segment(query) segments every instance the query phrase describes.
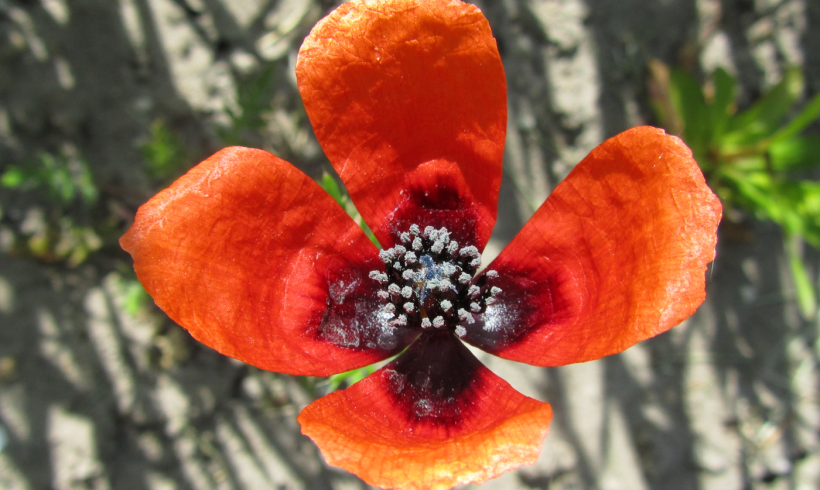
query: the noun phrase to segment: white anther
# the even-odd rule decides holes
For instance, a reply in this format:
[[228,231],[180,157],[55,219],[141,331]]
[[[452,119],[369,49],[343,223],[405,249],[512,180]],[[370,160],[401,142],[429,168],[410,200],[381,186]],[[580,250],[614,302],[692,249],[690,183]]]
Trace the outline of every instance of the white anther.
[[485,302],[487,306],[489,306],[495,304],[497,301],[498,300],[494,297],[489,297],[491,298],[487,298]]
[[401,290],[401,294],[404,298],[408,299],[412,297],[413,295],[413,289],[408,286],[404,286]]
[[458,282],[465,285],[470,283],[472,276],[466,273],[461,273],[461,274],[458,279]]
[[459,252],[460,255],[464,257],[476,257],[480,256],[478,249],[474,246],[467,246],[462,248]]
[[493,279],[498,277],[498,272],[494,270],[487,270],[485,273],[486,277],[490,278],[488,279]]
[[393,283],[392,283],[388,285],[388,292],[395,294],[400,294],[401,290],[401,289],[397,284]]
[[474,259],[470,262],[470,264],[471,266],[477,268],[481,265],[481,258],[479,257]]
[[452,276],[456,272],[456,268],[452,263],[446,262],[439,266],[441,274],[448,277]]
[[421,321],[421,327],[425,329],[428,329],[432,327],[432,324],[429,318],[423,318]]
[[469,324],[471,324],[475,321],[471,313],[470,313],[463,309],[459,309],[458,312],[458,316],[460,320]]
[[473,302],[470,304],[470,308],[472,312],[476,313],[480,312],[481,308],[480,304],[476,303],[478,302]]
[[412,302],[408,302],[403,305],[404,310],[408,313],[411,314],[415,311],[415,306]]
[[411,251],[405,253],[405,261],[407,265],[413,264],[417,262],[417,257],[415,253]]
[[408,281],[414,280],[415,276],[415,272],[409,269],[407,269],[402,272],[402,278]]
[[439,290],[443,292],[451,288],[452,286],[452,282],[445,278],[443,278],[438,281],[438,286]]
[[458,242],[454,241],[450,241],[447,247],[448,252],[452,255],[454,256],[457,254],[458,248]]
[[379,298],[383,300],[387,300],[389,298],[389,294],[388,292],[383,290],[380,290],[376,293]]
[[409,233],[408,232],[404,232],[400,234],[400,239],[405,243],[409,243],[411,242],[411,238]]
[[440,305],[443,311],[445,312],[449,311],[452,307],[452,303],[448,300],[445,299],[440,302]]
[[421,251],[423,247],[423,244],[421,238],[417,237],[413,240],[412,247],[413,249],[417,251]]
[[388,279],[387,275],[378,271],[370,271],[369,276],[371,279],[375,280],[380,283],[385,283],[389,280]]
[[379,256],[381,260],[385,263],[387,263],[394,259],[395,257],[394,252],[393,254],[393,249],[384,249],[379,252]]
[[383,306],[383,311],[390,314],[394,314],[396,310],[395,304],[391,303],[387,303],[387,304]]
[[398,325],[405,326],[407,325],[407,318],[405,315],[401,314],[394,320],[391,323]]
[[396,245],[392,250],[393,250],[394,254],[396,257],[400,257],[405,254],[406,250],[405,246],[400,245]]
[[439,288],[439,281],[434,278],[428,281],[427,281],[426,285],[425,285],[428,290],[435,290]]
[[438,316],[433,319],[432,324],[435,328],[440,328],[444,327],[445,323],[445,321],[443,317],[442,316]]
[[426,238],[429,238],[431,233],[435,231],[435,229],[431,226],[430,226],[425,227],[423,234],[421,235]]
[[459,325],[453,330],[455,334],[460,337],[464,337],[465,336],[467,332],[465,328],[463,326]]
[[393,270],[400,271],[403,269],[403,266],[400,260],[398,260],[392,263]]
[[420,229],[418,225],[416,224],[414,224],[410,226],[409,230],[411,234],[417,235],[420,233]]
[[442,240],[436,240],[431,247],[431,250],[435,253],[439,254],[443,251],[445,244],[446,243]]
[[435,229],[433,229],[428,233],[426,234],[426,238],[427,238],[432,241],[437,241],[439,237],[439,230]]
[[478,297],[480,293],[480,289],[479,287],[475,285],[471,285],[468,291],[467,295],[473,298]]
[[502,289],[495,286],[493,286],[490,290],[490,294],[494,296],[503,291],[502,290]]

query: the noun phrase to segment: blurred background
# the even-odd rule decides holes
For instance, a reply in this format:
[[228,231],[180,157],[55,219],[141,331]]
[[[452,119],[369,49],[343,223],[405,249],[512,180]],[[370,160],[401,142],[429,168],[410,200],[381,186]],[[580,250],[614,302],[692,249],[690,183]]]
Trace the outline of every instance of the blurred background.
[[[139,205],[219,147],[237,144],[267,149],[320,180],[331,168],[314,137],[295,86],[294,67],[299,46],[313,24],[339,3],[332,0],[0,0],[0,489],[360,489],[368,487],[349,473],[327,466],[312,443],[300,434],[295,417],[308,402],[353,379],[302,378],[261,371],[224,357],[198,344],[157,309],[136,280],[128,256],[116,245]],[[508,78],[509,120],[499,219],[485,259],[497,254],[573,166],[604,139],[639,123],[661,126],[687,140],[725,206],[717,258],[708,273],[708,298],[697,314],[677,328],[617,355],[589,363],[545,370],[480,355],[486,364],[523,393],[554,405],[555,417],[539,461],[479,486],[488,489],[820,489],[820,384],[817,305],[820,224],[820,1],[808,0],[481,0],[498,42]]]

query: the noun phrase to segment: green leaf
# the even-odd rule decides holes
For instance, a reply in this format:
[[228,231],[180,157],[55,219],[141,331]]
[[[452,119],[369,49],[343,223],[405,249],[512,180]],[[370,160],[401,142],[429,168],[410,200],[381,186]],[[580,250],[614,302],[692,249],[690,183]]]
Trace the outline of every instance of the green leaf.
[[376,371],[375,365],[371,365],[334,375],[333,375],[328,378],[328,392],[336,391],[338,389],[344,384],[349,386],[361,380]]
[[709,108],[710,124],[712,132],[709,143],[718,141],[726,130],[726,126],[730,117],[730,111],[736,97],[736,79],[723,68],[718,68],[713,75],[713,82],[715,91],[713,99]]
[[806,266],[799,253],[799,240],[796,236],[786,237],[785,248],[796,292],[798,306],[803,317],[809,320],[813,319],[816,314],[817,310],[816,292],[808,275],[806,270]]
[[748,110],[729,119],[726,133],[721,142],[722,147],[726,153],[730,153],[738,148],[756,143],[772,135],[778,128],[797,100],[803,89],[803,77],[799,69],[794,68],[786,71],[783,79],[769,91]]
[[806,137],[796,137],[788,139],[777,139],[771,143],[768,150],[772,168],[773,170],[782,172],[804,170],[820,167],[820,137],[814,136],[808,136]]
[[696,160],[700,160],[706,155],[710,142],[709,114],[701,88],[695,79],[686,72],[680,69],[673,69],[670,76],[670,94],[674,105],[678,113],[683,117],[683,138],[693,151]]
[[793,137],[800,133],[804,128],[810,124],[820,116],[820,94],[816,94],[812,99],[794,119],[787,125],[778,131],[773,137],[773,141],[785,140]]
[[338,204],[344,208],[347,200],[347,195],[343,192],[334,178],[327,172],[325,172],[319,184]]
[[20,169],[15,166],[10,166],[2,175],[2,177],[0,177],[0,181],[4,187],[9,188],[16,188],[21,186],[26,180],[26,176]]

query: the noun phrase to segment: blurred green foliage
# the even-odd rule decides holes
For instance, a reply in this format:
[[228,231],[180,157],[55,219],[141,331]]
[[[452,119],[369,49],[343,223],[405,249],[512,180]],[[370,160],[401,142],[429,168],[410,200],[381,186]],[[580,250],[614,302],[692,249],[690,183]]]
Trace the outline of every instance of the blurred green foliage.
[[147,173],[149,177],[160,180],[164,180],[176,175],[178,171],[187,161],[187,154],[181,142],[162,119],[156,119],[149,128],[150,138],[140,146],[141,152],[147,163]]
[[820,116],[820,93],[799,108],[804,88],[804,78],[796,67],[786,71],[781,81],[765,93],[749,109],[737,112],[737,80],[722,68],[716,70],[703,88],[692,75],[681,69],[669,69],[658,61],[650,65],[653,77],[651,87],[653,106],[661,122],[669,133],[681,135],[692,150],[710,185],[722,199],[729,218],[731,209],[743,209],[761,220],[772,220],[783,228],[785,240],[785,249],[796,288],[798,304],[804,317],[813,318],[817,311],[817,294],[800,254],[802,240],[820,250],[820,183],[815,180],[820,167],[820,136],[801,135],[802,131]]
[[[0,176],[0,184],[6,188],[43,195],[46,205],[30,207],[15,233],[11,250],[16,253],[30,255],[49,262],[64,261],[72,267],[84,262],[89,254],[102,246],[102,241],[92,226],[77,224],[77,215],[85,214],[99,200],[99,191],[93,181],[87,164],[84,159],[69,152],[62,154],[39,152],[35,158],[18,165],[11,165]],[[79,212],[71,213],[78,208]]]
[[67,207],[78,201],[87,206],[95,204],[99,196],[98,190],[95,186],[86,162],[81,158],[70,158],[63,155],[54,155],[44,152],[39,152],[37,158],[20,166],[10,165],[0,178],[0,183],[7,188],[26,190],[41,190],[46,192],[52,200],[62,207]]
[[275,71],[274,66],[270,65],[243,77],[237,76],[235,96],[235,107],[228,107],[226,111],[231,123],[225,128],[221,128],[218,132],[223,143],[227,146],[253,146],[254,138],[267,126],[266,115],[272,108],[272,101],[275,91],[275,86],[273,82]]

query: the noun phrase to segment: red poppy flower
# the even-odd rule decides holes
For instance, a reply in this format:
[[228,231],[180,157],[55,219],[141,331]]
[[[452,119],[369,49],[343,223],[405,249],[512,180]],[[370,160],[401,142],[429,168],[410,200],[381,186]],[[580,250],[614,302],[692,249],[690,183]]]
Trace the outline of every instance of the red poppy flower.
[[488,23],[476,7],[453,0],[354,0],[339,7],[313,29],[300,51],[297,72],[299,88],[316,135],[359,210],[385,249],[380,252],[336,203],[318,185],[290,164],[260,150],[230,147],[210,157],[141,207],[121,244],[133,257],[137,275],[159,306],[200,341],[218,351],[267,370],[324,377],[405,353],[363,381],[313,402],[298,416],[303,432],[317,443],[328,462],[353,472],[371,484],[405,489],[440,488],[486,480],[537,458],[551,418],[550,405],[522,395],[483,366],[460,341],[502,357],[545,367],[581,362],[616,353],[668,329],[690,316],[704,299],[705,267],[713,258],[721,204],[707,187],[689,149],[679,139],[649,127],[634,128],[604,142],[574,169],[488,269],[480,271],[480,255],[495,223],[506,122],[506,86],[501,61]]

